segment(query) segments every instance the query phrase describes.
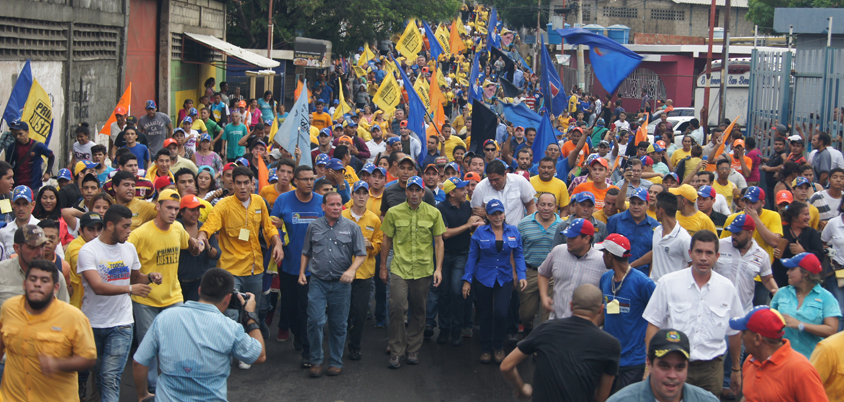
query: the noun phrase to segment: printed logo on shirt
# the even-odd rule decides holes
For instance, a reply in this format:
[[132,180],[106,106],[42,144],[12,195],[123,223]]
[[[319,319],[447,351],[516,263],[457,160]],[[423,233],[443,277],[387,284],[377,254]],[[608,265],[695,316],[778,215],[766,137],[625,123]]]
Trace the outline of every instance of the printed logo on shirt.
[[364,228],[368,231],[374,231],[374,227],[372,226],[367,226]]
[[319,218],[316,212],[294,212],[292,215],[292,224],[309,224]]
[[129,279],[130,277],[130,268],[121,260],[119,261],[112,261],[100,262],[97,267],[97,269],[103,281],[108,282]]
[[179,260],[180,247],[171,247],[156,251],[156,264],[159,266],[163,266],[173,264],[178,264]]
[[257,214],[261,214],[262,210],[263,209],[256,209],[255,212]]

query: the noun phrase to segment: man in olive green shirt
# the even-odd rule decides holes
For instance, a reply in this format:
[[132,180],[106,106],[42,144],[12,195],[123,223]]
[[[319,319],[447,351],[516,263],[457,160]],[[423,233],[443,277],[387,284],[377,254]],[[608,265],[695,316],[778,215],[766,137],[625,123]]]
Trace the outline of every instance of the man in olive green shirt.
[[[422,202],[425,192],[425,187],[421,178],[413,175],[407,182],[406,191],[407,201],[388,209],[382,224],[383,237],[380,276],[381,280],[390,285],[390,313],[388,335],[388,340],[391,356],[388,367],[396,369],[400,367],[401,358],[407,353],[407,364],[419,364],[418,354],[422,344],[425,325],[427,297],[432,278],[435,287],[439,286],[441,279],[441,272],[444,249],[442,236],[446,230],[440,211],[431,205]],[[391,246],[394,254],[388,279],[387,259]],[[412,307],[407,328],[404,323],[409,302]]]

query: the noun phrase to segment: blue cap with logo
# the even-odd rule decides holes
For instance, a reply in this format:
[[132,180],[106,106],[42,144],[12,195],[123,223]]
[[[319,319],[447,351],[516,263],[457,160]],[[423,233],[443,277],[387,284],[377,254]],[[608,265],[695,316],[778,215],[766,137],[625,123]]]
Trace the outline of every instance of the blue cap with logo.
[[22,198],[31,203],[33,199],[33,191],[29,187],[24,185],[21,185],[14,188],[13,193],[12,202],[16,201]]
[[329,163],[331,158],[328,154],[322,153],[315,158],[315,166],[318,165],[325,165]]
[[811,187],[812,184],[807,178],[800,176],[796,178],[795,186],[793,187],[798,187],[802,185],[807,185]]
[[182,120],[182,124],[187,123],[193,123],[193,119],[189,116],[187,116]]
[[561,232],[564,235],[569,238],[573,238],[583,234],[594,236],[594,227],[590,221],[579,218],[575,218],[568,227]]
[[68,180],[72,180],[72,175],[69,169],[64,168],[60,170],[59,170],[57,178],[59,180],[63,180],[61,179]]
[[595,202],[595,198],[593,194],[591,192],[585,191],[586,192],[581,192],[574,195],[573,200],[574,202],[581,203],[587,201],[591,202],[594,206]]
[[331,131],[328,127],[321,129],[318,135],[323,135],[331,137]]
[[242,157],[235,159],[235,164],[238,164],[243,166],[248,167],[250,166],[249,162],[246,158]]
[[10,124],[10,129],[13,130],[18,130],[29,131],[29,127],[27,123],[19,119],[14,121]]
[[376,168],[378,167],[371,163],[367,163],[362,167],[361,171],[364,172],[371,174]]
[[422,178],[418,176],[412,176],[412,177],[408,179],[407,185],[408,189],[411,185],[416,185],[423,189],[425,188]]
[[156,104],[154,100],[147,100],[145,104],[145,109],[156,109]]
[[639,187],[641,188],[637,188],[631,193],[630,197],[633,198],[633,197],[638,198],[645,202],[649,202],[649,196],[648,191],[643,188]]
[[189,115],[192,116],[194,116],[198,114],[198,112],[196,108],[191,108],[189,111]]
[[496,199],[493,199],[486,203],[486,212],[489,216],[496,212],[505,212],[505,210],[503,204],[500,200]]
[[268,178],[268,182],[270,183],[274,183],[278,181],[278,176],[275,174],[270,174]]
[[393,145],[400,142],[402,140],[398,137],[391,137],[386,140],[387,144],[392,146]]
[[446,165],[445,169],[451,168],[455,170],[455,172],[459,172],[460,170],[459,165],[455,162],[451,162]]
[[336,158],[331,158],[328,163],[328,168],[334,170],[344,170],[345,168],[340,160]]
[[200,142],[205,141],[211,141],[212,139],[211,135],[206,133],[200,136]]
[[352,193],[354,193],[361,188],[365,188],[368,192],[369,188],[369,184],[366,182],[362,180],[355,182],[352,189]]
[[754,186],[750,186],[752,187],[748,187],[746,192],[742,199],[746,199],[753,203],[757,202],[765,199],[765,192],[760,187]]

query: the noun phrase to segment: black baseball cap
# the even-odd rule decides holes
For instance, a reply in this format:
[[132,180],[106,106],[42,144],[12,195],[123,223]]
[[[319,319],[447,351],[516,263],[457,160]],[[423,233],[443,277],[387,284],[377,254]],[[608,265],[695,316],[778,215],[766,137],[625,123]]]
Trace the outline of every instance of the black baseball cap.
[[80,218],[79,223],[81,227],[93,227],[96,225],[105,225],[101,215],[95,212],[90,211],[83,214]]
[[681,331],[673,329],[661,329],[651,338],[648,349],[656,357],[660,358],[672,352],[679,352],[688,360],[690,356],[690,344],[687,335]]

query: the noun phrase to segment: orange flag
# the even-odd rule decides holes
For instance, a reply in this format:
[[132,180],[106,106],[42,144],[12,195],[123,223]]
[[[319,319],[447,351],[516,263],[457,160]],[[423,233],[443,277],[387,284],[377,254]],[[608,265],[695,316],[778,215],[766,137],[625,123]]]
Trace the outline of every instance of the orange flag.
[[[130,82],[127,88],[116,105],[115,110],[119,107],[123,107],[128,115],[130,113],[131,93],[132,83]],[[109,118],[102,128],[100,134],[111,135],[111,128],[112,124],[116,122],[115,112],[113,111]]]
[[445,98],[440,89],[436,76],[436,69],[434,69],[431,75],[429,89],[429,98],[431,107],[434,111],[434,115],[431,127],[429,127],[426,133],[428,136],[433,135],[438,135],[438,131],[446,121],[443,105]]
[[259,189],[261,189],[268,185],[269,185],[269,173],[267,168],[262,158],[258,158],[258,173]]
[[455,19],[451,26],[450,38],[449,42],[450,52],[453,54],[457,54],[461,53],[465,50],[465,46],[463,42],[460,38],[458,30],[458,19]]
[[[716,158],[724,153],[725,143],[729,137],[730,134],[736,122],[740,116],[737,116],[730,124],[725,130],[721,139],[721,143],[717,149],[716,154]],[[706,171],[715,171],[717,165],[711,164],[707,164]]]
[[648,141],[647,128],[649,120],[647,115],[644,122],[637,130],[635,137],[633,147],[637,146],[640,142],[644,141]]
[[[294,92],[294,99],[298,99],[298,98],[303,86],[303,81],[299,80],[301,81],[298,81],[297,86]],[[312,100],[312,94],[310,90],[308,88],[308,102],[310,103]]]

